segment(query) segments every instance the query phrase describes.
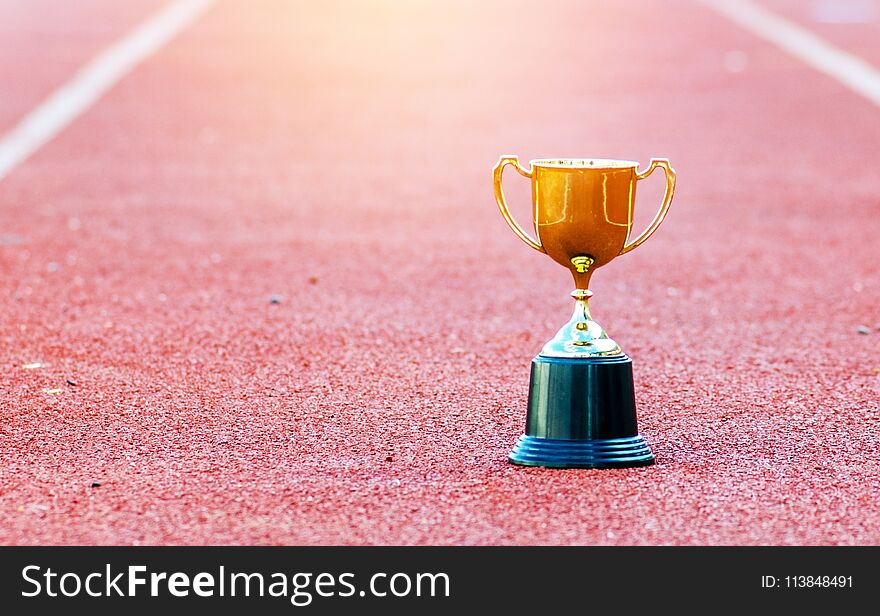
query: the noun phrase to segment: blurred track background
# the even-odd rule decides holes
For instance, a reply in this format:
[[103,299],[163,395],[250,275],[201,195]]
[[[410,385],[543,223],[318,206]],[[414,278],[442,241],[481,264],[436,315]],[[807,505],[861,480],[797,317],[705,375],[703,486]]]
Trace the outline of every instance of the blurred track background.
[[[308,2],[222,0],[211,4],[0,180],[0,535],[2,543],[611,544],[860,544],[880,542],[880,160],[880,110],[876,103],[703,3],[689,0],[604,2]],[[595,275],[593,314],[634,359],[641,430],[658,456],[655,467],[620,471],[522,469],[506,464],[506,455],[523,428],[530,358],[570,315],[569,274],[522,244],[504,225],[493,201],[489,169],[501,154],[670,159],[680,175],[671,214],[653,239]],[[0,2],[0,139],[92,60],[169,4],[155,0],[11,1]],[[880,1],[760,0],[757,5],[872,67],[880,66]],[[637,197],[637,227],[652,218],[663,180],[653,177]],[[522,223],[529,217],[526,180],[508,172],[504,185]]]

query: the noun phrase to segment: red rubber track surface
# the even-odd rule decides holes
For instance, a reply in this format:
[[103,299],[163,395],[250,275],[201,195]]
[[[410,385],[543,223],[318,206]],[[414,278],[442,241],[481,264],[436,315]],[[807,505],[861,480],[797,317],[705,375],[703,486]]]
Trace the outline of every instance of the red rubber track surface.
[[828,42],[873,64],[875,68],[880,66],[880,45],[877,41],[880,37],[880,0],[811,0],[807,2],[800,0],[762,0],[761,4],[775,13],[812,32]]
[[[695,2],[445,3],[289,3],[280,1],[219,3],[0,184],[0,356],[4,365],[0,395],[0,539],[3,543],[612,544],[859,544],[880,542],[880,352],[879,177],[875,158],[880,132],[877,107]],[[570,278],[562,268],[520,243],[505,226],[492,199],[490,168],[501,153],[545,156],[670,157],[680,176],[671,215],[652,240],[595,275],[593,314],[634,359],[641,429],[658,458],[655,467],[610,471],[524,469],[506,464],[506,455],[523,428],[530,359],[570,314]],[[660,178],[638,194],[639,222],[650,219],[659,201]],[[504,179],[522,221],[527,215],[525,181],[512,172]],[[744,72],[725,72],[724,57],[732,49],[750,56]],[[92,26],[96,13],[68,23],[70,38]],[[47,61],[32,71],[65,73]]]
[[123,2],[113,2],[109,0],[78,0],[71,2],[60,0],[26,0],[0,3],[0,125],[0,133],[10,129],[16,122],[104,47],[161,5],[161,0],[127,0]]

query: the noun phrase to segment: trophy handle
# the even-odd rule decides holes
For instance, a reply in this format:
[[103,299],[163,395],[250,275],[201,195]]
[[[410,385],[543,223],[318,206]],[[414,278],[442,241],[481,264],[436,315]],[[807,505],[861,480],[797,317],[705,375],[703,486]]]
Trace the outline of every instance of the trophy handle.
[[503,217],[511,229],[521,240],[534,249],[543,253],[547,253],[541,244],[522,229],[512,216],[506,204],[502,187],[502,177],[503,171],[506,165],[511,164],[523,177],[532,178],[532,170],[526,171],[520,164],[517,156],[513,155],[504,155],[499,158],[499,160],[493,169],[494,189],[496,201]]
[[649,167],[643,172],[636,172],[635,176],[638,181],[646,178],[651,175],[654,170],[659,167],[663,168],[666,180],[666,188],[662,203],[659,210],[652,221],[642,234],[638,236],[635,240],[626,244],[622,249],[619,254],[625,254],[638,246],[648,239],[657,229],[663,221],[669,209],[674,193],[676,178],[676,173],[669,163],[668,159],[663,158],[659,159],[652,158]]

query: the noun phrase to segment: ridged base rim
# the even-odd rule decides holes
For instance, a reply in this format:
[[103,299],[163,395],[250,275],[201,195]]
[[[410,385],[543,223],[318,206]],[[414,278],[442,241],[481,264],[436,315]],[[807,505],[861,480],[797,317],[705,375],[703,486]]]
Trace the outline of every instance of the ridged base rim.
[[508,458],[509,462],[517,465],[556,468],[621,468],[647,466],[654,463],[654,456],[644,439],[640,436],[612,439],[582,440],[566,440],[550,439],[523,435],[518,440]]

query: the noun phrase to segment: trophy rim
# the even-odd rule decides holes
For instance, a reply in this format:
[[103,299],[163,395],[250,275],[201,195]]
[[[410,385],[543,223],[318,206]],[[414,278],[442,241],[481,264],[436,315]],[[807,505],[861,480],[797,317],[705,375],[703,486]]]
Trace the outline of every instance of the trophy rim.
[[601,158],[571,157],[555,157],[551,158],[533,159],[529,161],[530,166],[535,167],[559,169],[580,170],[601,170],[638,168],[639,163],[635,161]]

